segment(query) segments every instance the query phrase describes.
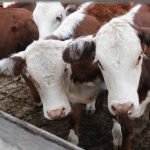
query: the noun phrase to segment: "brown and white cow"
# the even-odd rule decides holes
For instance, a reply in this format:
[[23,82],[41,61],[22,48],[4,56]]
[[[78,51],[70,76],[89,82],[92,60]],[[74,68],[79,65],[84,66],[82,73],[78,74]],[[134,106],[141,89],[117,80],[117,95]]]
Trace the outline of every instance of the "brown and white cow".
[[58,2],[38,2],[37,1],[36,6],[33,12],[33,19],[36,24],[38,28],[39,34],[39,39],[43,39],[47,36],[49,35],[59,27],[62,22],[67,16],[75,11],[76,11],[79,6],[79,4],[64,3]]
[[[91,37],[88,41],[75,41],[66,49],[65,54],[67,53],[67,57],[63,57],[68,61],[76,62],[84,57],[85,54],[90,55],[92,54],[93,48],[86,50],[82,45],[90,45],[94,43],[96,44],[95,58],[95,62],[98,62],[108,89],[108,107],[111,113],[115,115],[119,116],[120,122],[127,130],[124,134],[123,145],[123,149],[131,149],[131,139],[133,131],[133,121],[129,118],[133,118],[140,117],[144,112],[145,108],[150,101],[149,94],[148,92],[150,87],[149,78],[149,67],[148,67],[150,63],[149,58],[149,50],[148,46],[144,51],[147,57],[143,57],[143,51],[142,49],[143,45],[150,46],[150,20],[149,22],[150,14],[150,5],[137,5],[126,14],[120,17],[116,17],[109,22],[102,26],[96,36]],[[139,95],[141,99],[145,99],[141,104],[139,102]],[[146,94],[148,97],[145,100]]]

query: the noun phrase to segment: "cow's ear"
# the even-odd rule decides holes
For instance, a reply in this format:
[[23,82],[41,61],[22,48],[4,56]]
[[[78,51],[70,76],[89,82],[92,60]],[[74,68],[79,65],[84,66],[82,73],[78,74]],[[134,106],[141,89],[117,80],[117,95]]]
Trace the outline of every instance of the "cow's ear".
[[147,44],[145,45],[150,46],[150,28],[144,27],[133,26],[137,32],[140,39],[142,43],[143,44]]
[[0,61],[0,76],[12,77],[17,76],[21,74],[23,70],[26,65],[25,59],[21,58],[23,57],[16,56],[12,56],[12,57],[5,58],[1,60]]
[[78,41],[74,40],[76,41],[71,42],[68,46],[64,51],[63,54],[63,58],[65,62],[71,63],[84,60],[84,59],[89,58],[92,54],[93,56],[93,52],[95,52],[95,42],[92,40],[76,40]]

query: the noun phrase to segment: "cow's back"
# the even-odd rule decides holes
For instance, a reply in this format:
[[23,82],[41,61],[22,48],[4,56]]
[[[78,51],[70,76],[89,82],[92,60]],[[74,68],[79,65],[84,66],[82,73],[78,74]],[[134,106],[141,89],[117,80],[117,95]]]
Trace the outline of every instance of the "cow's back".
[[34,2],[16,2],[16,3],[8,6],[7,8],[24,8],[32,12],[33,12],[34,8],[35,10],[36,3]]
[[16,52],[20,51],[25,50],[26,46],[30,44],[33,40],[38,38],[38,32],[37,28],[34,23],[32,19],[32,13],[29,11],[25,9],[19,8],[0,8],[0,21],[1,19],[0,32],[1,36],[0,37],[0,58],[4,58],[13,53]]
[[86,8],[86,14],[89,15],[96,17],[96,19],[102,24],[100,25],[104,24],[104,23],[109,21],[114,17],[120,16],[124,14],[131,9],[132,5],[132,4],[129,3],[125,4],[113,4],[105,3],[101,3],[97,4],[95,3],[90,5],[88,5],[90,6]]

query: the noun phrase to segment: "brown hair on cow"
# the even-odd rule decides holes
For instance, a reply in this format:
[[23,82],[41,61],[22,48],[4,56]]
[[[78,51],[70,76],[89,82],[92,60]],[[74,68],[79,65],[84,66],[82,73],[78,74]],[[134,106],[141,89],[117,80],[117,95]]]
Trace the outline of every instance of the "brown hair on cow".
[[15,57],[17,56],[9,58],[12,59],[14,63],[13,68],[13,70],[12,71],[14,76],[17,76],[21,74],[23,70],[26,65],[26,64],[25,60],[20,57]]

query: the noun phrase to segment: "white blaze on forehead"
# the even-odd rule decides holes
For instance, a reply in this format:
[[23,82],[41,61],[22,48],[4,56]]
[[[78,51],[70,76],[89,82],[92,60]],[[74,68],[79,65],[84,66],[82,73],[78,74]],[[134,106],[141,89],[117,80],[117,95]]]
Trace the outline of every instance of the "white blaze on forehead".
[[29,46],[27,47],[26,52],[26,57],[27,71],[28,73],[32,78],[35,84],[40,95],[41,99],[43,103],[44,113],[46,117],[46,111],[48,111],[60,108],[60,107],[64,107],[66,109],[66,113],[70,112],[71,107],[67,99],[63,82],[63,76],[66,64],[64,62],[62,58],[62,53],[63,51],[66,47],[69,41],[46,40],[45,40],[41,40],[34,42]]
[[[35,22],[38,27],[39,33],[39,38],[42,39],[51,34],[61,23],[65,17],[66,16],[66,12],[64,8],[60,2],[37,2],[36,8],[35,9],[33,13],[33,18]],[[62,17],[62,20],[61,21],[57,20],[57,17]]]
[[[126,16],[118,17],[113,19],[108,23],[103,26],[99,31],[96,37],[96,58],[101,64],[103,68],[102,71],[109,93],[108,98],[108,104],[110,111],[111,109],[111,105],[116,103],[117,104],[127,103],[130,102],[134,104],[135,108],[139,108],[139,103],[137,91],[140,76],[141,72],[141,65],[142,61],[137,65],[139,55],[140,55],[142,50],[140,41],[135,30],[133,29],[129,23],[130,21],[131,23],[131,15],[132,17],[132,21],[135,14],[140,7],[140,6],[137,7],[139,8],[135,10],[130,12],[131,14]],[[128,22],[128,18],[127,16],[129,16],[129,20]]]

